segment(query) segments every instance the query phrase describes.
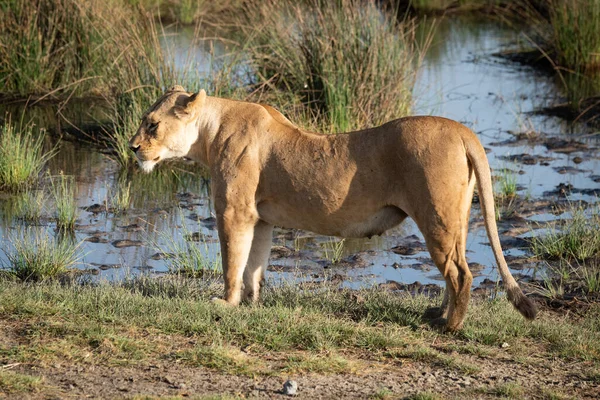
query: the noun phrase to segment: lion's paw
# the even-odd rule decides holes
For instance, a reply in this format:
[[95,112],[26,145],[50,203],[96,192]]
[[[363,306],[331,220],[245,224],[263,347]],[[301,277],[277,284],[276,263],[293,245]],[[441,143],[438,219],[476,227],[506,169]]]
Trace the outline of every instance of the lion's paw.
[[225,300],[221,298],[214,296],[216,297],[213,297],[209,300],[214,304],[216,304],[226,306],[230,306],[232,305]]

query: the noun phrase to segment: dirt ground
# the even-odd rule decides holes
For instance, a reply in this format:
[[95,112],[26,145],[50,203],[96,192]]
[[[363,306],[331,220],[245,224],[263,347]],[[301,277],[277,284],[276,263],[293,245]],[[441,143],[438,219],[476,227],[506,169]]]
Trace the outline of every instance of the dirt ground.
[[530,359],[523,363],[500,351],[494,356],[484,357],[454,353],[450,355],[478,367],[479,371],[470,374],[431,363],[403,359],[393,364],[374,361],[365,363],[363,368],[355,373],[339,375],[323,375],[313,374],[294,376],[238,376],[220,373],[204,367],[192,368],[161,360],[142,367],[131,367],[61,364],[41,368],[23,363],[10,368],[15,372],[43,377],[41,389],[28,394],[5,395],[6,398],[39,399],[54,399],[83,398],[104,399],[129,398],[141,395],[162,396],[201,397],[211,395],[228,395],[243,398],[288,398],[282,392],[283,383],[289,378],[299,383],[296,398],[319,399],[410,398],[421,393],[437,394],[433,398],[477,399],[502,397],[544,399],[557,398],[600,399],[600,385],[588,380],[585,363],[568,363],[558,360]]

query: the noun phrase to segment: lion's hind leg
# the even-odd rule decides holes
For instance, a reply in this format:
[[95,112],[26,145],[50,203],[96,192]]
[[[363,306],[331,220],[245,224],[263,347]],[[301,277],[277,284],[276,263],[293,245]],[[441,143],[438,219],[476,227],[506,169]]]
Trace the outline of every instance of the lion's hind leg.
[[470,291],[473,278],[466,261],[462,234],[458,231],[455,235],[451,235],[440,237],[433,235],[427,235],[425,238],[431,256],[434,262],[444,277],[446,284],[446,290],[445,301],[442,305],[440,319],[437,323],[445,322],[446,329],[450,331],[456,331],[461,329],[465,318],[470,298]]

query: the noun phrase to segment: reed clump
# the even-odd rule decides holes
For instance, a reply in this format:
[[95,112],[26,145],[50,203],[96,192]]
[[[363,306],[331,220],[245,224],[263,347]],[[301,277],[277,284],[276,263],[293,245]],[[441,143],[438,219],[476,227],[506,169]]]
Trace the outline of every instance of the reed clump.
[[143,9],[119,1],[34,0],[30,1],[10,1],[0,6],[0,29],[3,33],[0,39],[0,86],[4,95],[19,97],[33,95],[56,98],[87,95],[91,94],[111,98],[135,89],[151,87],[158,91],[164,89],[163,84],[168,84],[172,65],[167,65],[159,41],[159,31],[152,16],[146,14]]
[[416,24],[412,21],[397,21],[396,17],[380,8],[373,1],[343,0],[332,3],[319,0],[309,0],[297,3],[271,0],[263,2],[248,2],[244,14],[246,19],[241,24],[250,44],[247,49],[259,77],[269,86],[273,88],[300,94],[304,105],[311,108],[327,120],[329,131],[346,131],[380,124],[391,119],[409,115],[412,103],[411,93],[416,73],[425,45],[420,47],[416,41],[415,30]]
[[96,84],[95,77],[101,75],[113,61],[104,52],[103,47],[105,43],[97,16],[99,11],[92,1],[79,2],[74,0],[37,0],[25,1],[11,0],[0,5],[0,30],[2,34],[0,38],[0,87],[4,87],[3,92],[18,95],[40,94],[49,92],[60,87],[69,87],[78,83],[81,88],[89,89]]
[[549,20],[551,31],[550,42],[558,65],[580,72],[600,72],[600,0],[549,0]]
[[74,179],[72,176],[65,176],[62,172],[57,176],[51,178],[51,190],[53,197],[55,206],[56,226],[59,231],[66,232],[73,232],[78,215],[78,211],[76,199],[76,190]]
[[533,253],[538,257],[553,260],[565,260],[570,261],[577,260],[581,261],[600,258],[600,235],[597,234],[600,230],[600,209],[598,206],[587,209],[580,205],[575,204],[570,207],[569,211],[570,216],[564,220],[562,226],[553,224],[549,224],[546,228],[545,234],[532,237],[531,244]]
[[41,281],[57,277],[67,272],[69,268],[77,264],[80,258],[79,249],[80,246],[69,240],[60,240],[54,239],[49,236],[48,232],[28,230],[21,235],[11,238],[10,242],[10,248],[4,250],[9,264],[3,266],[10,274],[22,281]]
[[44,139],[45,131],[38,129],[31,124],[17,126],[8,118],[0,128],[0,190],[17,191],[21,190],[34,183],[38,180],[46,162],[56,154],[56,148],[46,151],[44,148]]

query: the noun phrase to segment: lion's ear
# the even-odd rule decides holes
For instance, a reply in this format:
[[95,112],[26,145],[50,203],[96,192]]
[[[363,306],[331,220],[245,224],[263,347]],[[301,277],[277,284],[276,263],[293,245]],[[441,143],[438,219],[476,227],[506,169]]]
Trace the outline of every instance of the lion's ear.
[[175,115],[181,119],[192,118],[190,117],[196,116],[204,104],[207,96],[205,90],[203,89],[198,92],[199,93],[194,93],[186,99],[183,105],[179,105],[175,106],[174,111]]
[[185,88],[183,86],[179,85],[176,85],[172,87],[167,91],[172,92],[185,92]]

